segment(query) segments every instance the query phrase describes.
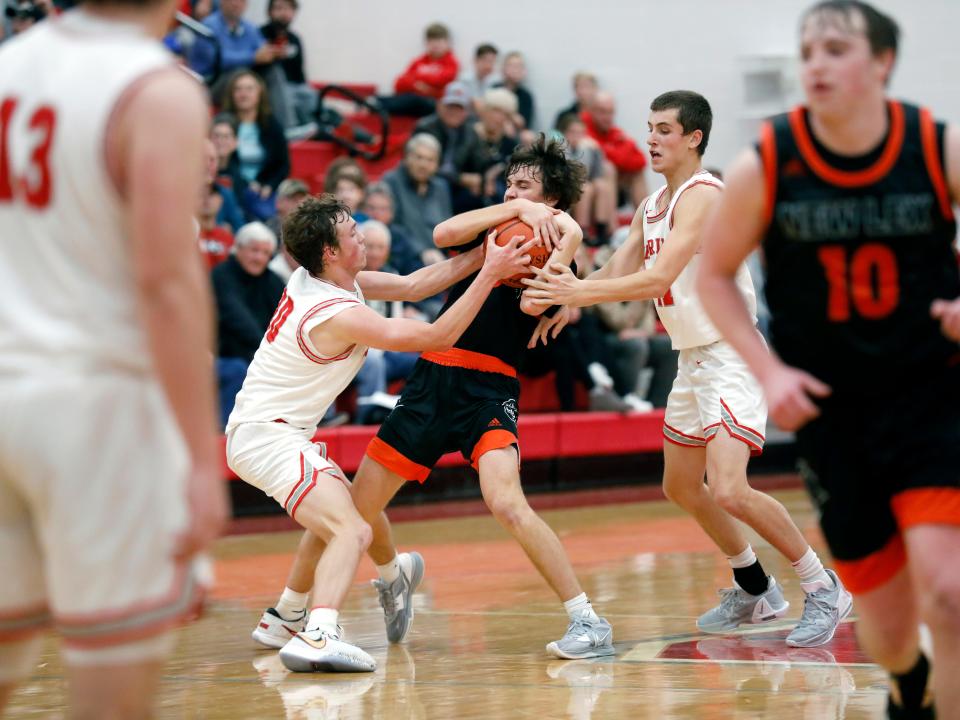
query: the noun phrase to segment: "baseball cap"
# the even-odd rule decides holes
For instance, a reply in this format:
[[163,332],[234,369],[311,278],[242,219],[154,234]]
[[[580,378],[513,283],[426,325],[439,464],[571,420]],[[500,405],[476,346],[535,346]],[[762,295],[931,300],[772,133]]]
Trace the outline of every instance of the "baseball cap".
[[277,196],[287,198],[302,194],[310,194],[309,188],[305,182],[299,179],[293,178],[288,178],[281,182],[277,189]]
[[459,105],[466,108],[469,104],[470,98],[470,93],[466,85],[463,82],[455,81],[448,84],[445,89],[444,94],[441,100],[441,104],[446,105]]

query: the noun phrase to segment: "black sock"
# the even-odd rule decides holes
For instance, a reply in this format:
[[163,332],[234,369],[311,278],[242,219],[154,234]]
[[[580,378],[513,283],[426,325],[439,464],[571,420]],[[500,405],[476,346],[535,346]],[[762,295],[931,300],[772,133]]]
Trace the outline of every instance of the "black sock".
[[733,569],[734,578],[739,587],[748,593],[755,596],[761,595],[767,591],[769,582],[766,574],[758,559],[752,564],[746,567]]
[[923,707],[923,702],[926,690],[930,667],[927,659],[922,652],[916,663],[910,670],[903,674],[892,674],[892,681],[896,683],[899,689],[903,709],[915,709]]

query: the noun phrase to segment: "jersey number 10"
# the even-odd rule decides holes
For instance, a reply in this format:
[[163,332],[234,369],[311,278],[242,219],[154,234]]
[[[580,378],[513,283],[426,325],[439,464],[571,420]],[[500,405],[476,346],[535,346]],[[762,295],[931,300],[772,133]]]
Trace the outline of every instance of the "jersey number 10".
[[824,268],[828,286],[827,316],[831,322],[845,322],[851,319],[851,305],[862,318],[874,320],[886,317],[897,307],[899,300],[899,282],[896,256],[890,248],[882,244],[868,243],[850,252],[846,246],[832,245],[820,247],[818,253],[819,259]]
[[50,204],[52,193],[52,182],[49,161],[56,123],[56,115],[54,109],[46,105],[38,107],[30,116],[27,126],[37,139],[30,152],[28,167],[26,174],[20,177],[14,176],[11,166],[9,139],[12,119],[18,104],[17,98],[4,98],[0,104],[0,203],[12,202],[21,195],[28,205],[36,209],[44,209]]

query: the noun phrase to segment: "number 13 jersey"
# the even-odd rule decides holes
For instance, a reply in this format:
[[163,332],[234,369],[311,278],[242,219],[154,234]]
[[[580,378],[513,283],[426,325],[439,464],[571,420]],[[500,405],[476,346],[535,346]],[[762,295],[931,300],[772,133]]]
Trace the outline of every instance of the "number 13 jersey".
[[112,130],[111,118],[144,77],[157,70],[175,68],[173,59],[160,43],[142,33],[135,25],[97,18],[81,9],[44,22],[0,46],[0,374],[62,372],[70,367],[84,370],[125,369],[144,374],[152,368],[137,307],[129,232],[124,226],[121,199],[107,171],[106,146]]
[[927,110],[890,100],[887,106],[889,132],[881,145],[862,157],[836,156],[818,142],[811,131],[807,111],[802,106],[763,125],[759,146],[766,182],[766,231],[763,245],[767,270],[766,297],[772,314],[771,331],[773,345],[786,362],[804,368],[826,382],[863,392],[893,384],[901,386],[956,361],[960,347],[945,338],[929,310],[936,298],[951,299],[960,295],[960,273],[953,244],[957,231],[943,169],[943,125],[935,122]]

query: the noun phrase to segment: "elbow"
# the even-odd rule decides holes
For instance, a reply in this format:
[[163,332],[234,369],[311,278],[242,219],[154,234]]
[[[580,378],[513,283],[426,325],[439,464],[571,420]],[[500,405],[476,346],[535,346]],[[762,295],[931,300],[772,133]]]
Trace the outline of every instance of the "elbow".
[[435,226],[433,233],[433,240],[436,247],[440,248],[451,247],[454,243],[453,234],[449,225],[446,221]]

